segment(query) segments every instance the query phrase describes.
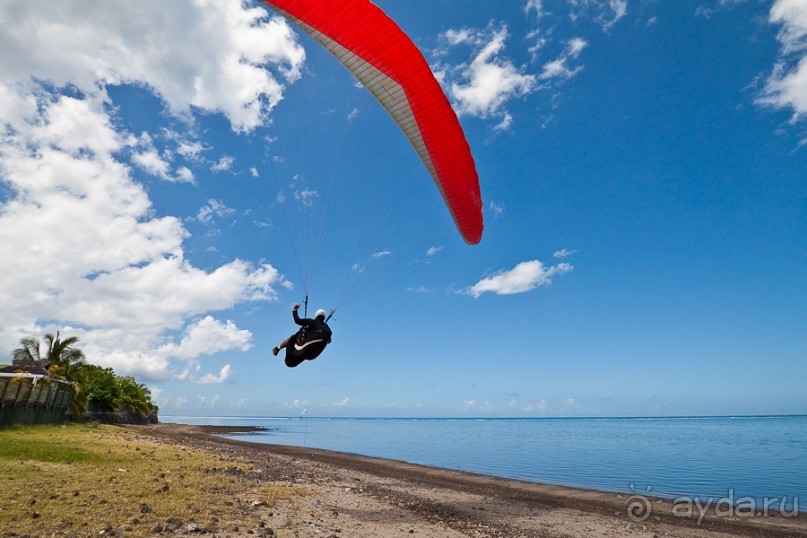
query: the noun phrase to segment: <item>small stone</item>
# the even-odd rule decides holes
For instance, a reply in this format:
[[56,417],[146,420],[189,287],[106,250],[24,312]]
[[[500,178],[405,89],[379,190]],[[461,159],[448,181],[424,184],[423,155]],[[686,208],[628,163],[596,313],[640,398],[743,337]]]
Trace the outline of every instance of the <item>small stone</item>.
[[165,531],[165,527],[162,523],[158,523],[153,527],[152,532],[157,534],[161,533]]
[[151,508],[148,504],[144,503],[140,505],[140,513],[144,514],[149,513],[153,510]]
[[32,518],[35,519],[39,518],[40,517],[40,513],[38,512],[33,512],[31,515]]
[[199,530],[199,526],[197,523],[193,522],[192,521],[189,525],[188,523],[187,530],[189,532],[198,532]]
[[166,520],[165,525],[167,530],[173,531],[177,530],[183,526],[182,520],[176,517],[170,517]]

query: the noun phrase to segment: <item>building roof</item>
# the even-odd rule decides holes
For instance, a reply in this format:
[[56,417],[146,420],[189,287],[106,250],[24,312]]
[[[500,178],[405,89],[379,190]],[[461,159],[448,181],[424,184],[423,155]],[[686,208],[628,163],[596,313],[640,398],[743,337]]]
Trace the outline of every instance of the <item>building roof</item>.
[[11,365],[0,365],[0,373],[16,373],[20,372],[29,373],[37,375],[51,376],[47,369],[47,362],[43,361],[29,361],[13,360]]

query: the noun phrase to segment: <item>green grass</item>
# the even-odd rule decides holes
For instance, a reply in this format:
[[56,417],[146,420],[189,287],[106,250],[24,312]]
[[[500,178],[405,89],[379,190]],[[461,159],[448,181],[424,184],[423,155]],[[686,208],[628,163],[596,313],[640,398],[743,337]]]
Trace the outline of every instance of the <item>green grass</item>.
[[78,441],[73,434],[88,433],[95,427],[83,425],[59,426],[17,426],[0,430],[0,460],[35,462],[66,463],[93,462],[99,463],[110,461],[109,455],[100,451],[88,450],[86,440]]
[[251,503],[257,499],[272,507],[291,502],[310,493],[294,485],[268,482],[244,475],[253,467],[225,455],[175,444],[165,444],[133,429],[99,425],[37,425],[0,429],[0,535],[4,531],[35,536],[48,536],[53,534],[98,535],[107,527],[130,536],[154,536],[154,527],[174,516],[186,522],[195,522],[217,533],[234,525],[242,529],[254,529],[260,516]]

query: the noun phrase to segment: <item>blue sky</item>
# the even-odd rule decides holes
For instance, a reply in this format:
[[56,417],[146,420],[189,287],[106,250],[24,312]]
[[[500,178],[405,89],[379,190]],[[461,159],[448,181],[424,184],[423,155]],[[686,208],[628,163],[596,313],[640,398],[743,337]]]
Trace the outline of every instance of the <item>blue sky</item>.
[[[581,416],[803,413],[807,358],[807,7],[802,0],[709,0],[672,2],[621,0],[377,2],[419,45],[458,113],[477,162],[487,225],[480,246],[465,246],[423,165],[386,113],[336,60],[300,32],[259,5],[195,1],[110,3],[89,10],[77,0],[47,6],[13,0],[1,6],[0,44],[0,192],[0,246],[5,254],[0,286],[0,357],[10,355],[20,338],[55,331],[79,336],[90,361],[136,377],[151,387],[164,415],[298,415],[305,407],[314,416]],[[316,361],[288,370],[270,349],[294,331],[289,309],[310,289],[311,308],[336,306],[333,345]]]

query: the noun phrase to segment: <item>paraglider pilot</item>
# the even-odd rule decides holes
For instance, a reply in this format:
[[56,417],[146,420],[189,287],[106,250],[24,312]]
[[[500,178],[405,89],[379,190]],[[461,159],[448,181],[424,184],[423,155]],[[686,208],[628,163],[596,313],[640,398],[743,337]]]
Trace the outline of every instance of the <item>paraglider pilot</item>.
[[313,319],[298,317],[298,311],[301,304],[296,304],[292,310],[294,322],[302,327],[296,333],[272,349],[273,355],[277,356],[281,349],[286,349],[285,364],[292,369],[304,361],[316,359],[331,341],[332,332],[326,321],[326,312],[322,309],[317,310]]

